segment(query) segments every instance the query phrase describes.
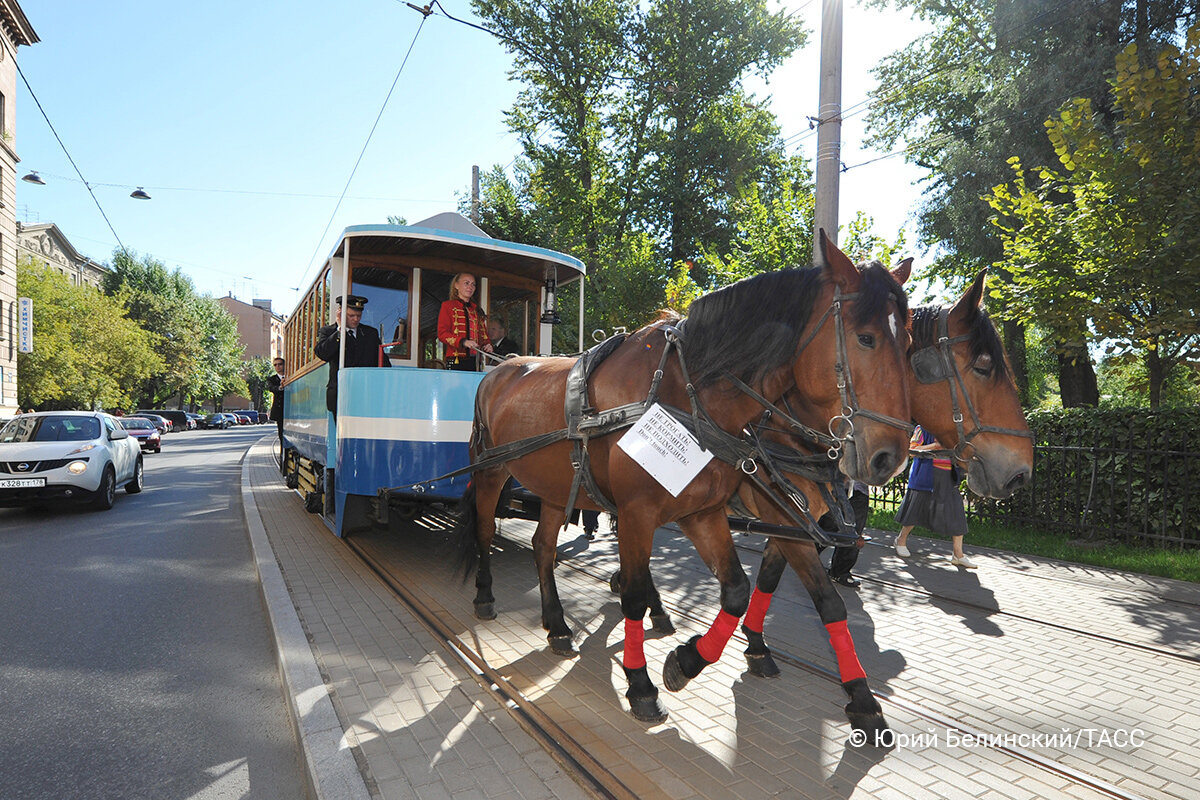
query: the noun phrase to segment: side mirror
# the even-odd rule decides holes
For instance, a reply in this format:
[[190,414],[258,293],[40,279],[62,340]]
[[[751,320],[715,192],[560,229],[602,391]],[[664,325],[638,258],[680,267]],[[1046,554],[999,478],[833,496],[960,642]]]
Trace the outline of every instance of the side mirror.
[[109,440],[115,441],[128,438],[129,436],[128,432],[123,427],[109,431]]

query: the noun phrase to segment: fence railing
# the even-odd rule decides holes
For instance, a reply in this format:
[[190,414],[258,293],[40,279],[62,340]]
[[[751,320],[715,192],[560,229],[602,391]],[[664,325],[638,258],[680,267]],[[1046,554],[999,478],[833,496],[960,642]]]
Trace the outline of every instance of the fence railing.
[[[986,500],[965,491],[968,517],[1040,528],[1056,534],[1065,532],[1082,539],[1109,539],[1177,547],[1200,547],[1200,452],[1092,447],[1036,445],[1032,483],[1004,501]],[[903,497],[907,475],[901,475],[885,486],[872,490],[873,507],[895,511]]]

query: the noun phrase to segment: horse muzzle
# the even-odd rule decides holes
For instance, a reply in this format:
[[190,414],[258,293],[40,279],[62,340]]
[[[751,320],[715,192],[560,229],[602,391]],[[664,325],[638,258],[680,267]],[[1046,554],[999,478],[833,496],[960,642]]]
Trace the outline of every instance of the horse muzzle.
[[843,444],[843,455],[839,465],[842,472],[850,479],[871,485],[883,485],[902,470],[907,462],[907,440],[899,444],[890,442],[874,447],[860,445],[858,441],[851,439]]

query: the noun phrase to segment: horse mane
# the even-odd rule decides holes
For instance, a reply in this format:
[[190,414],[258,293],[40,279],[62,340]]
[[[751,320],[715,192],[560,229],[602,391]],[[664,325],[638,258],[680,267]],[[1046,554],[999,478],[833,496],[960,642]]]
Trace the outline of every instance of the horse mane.
[[[728,373],[754,387],[766,374],[792,360],[813,309],[813,301],[827,281],[821,268],[810,267],[762,273],[712,291],[692,302],[684,323],[684,355],[695,386],[700,387],[715,383]],[[855,323],[863,324],[883,313],[889,298],[897,300],[903,316],[907,317],[907,299],[899,285],[881,265],[874,263],[860,269],[863,279],[854,307]]]
[[[993,366],[993,380],[998,381],[1008,376],[1008,364],[1003,345],[995,326],[985,309],[976,307],[968,318],[968,341],[972,363],[983,354],[990,356]],[[943,306],[936,304],[913,308],[912,317],[912,351],[936,344],[938,335],[938,318]]]

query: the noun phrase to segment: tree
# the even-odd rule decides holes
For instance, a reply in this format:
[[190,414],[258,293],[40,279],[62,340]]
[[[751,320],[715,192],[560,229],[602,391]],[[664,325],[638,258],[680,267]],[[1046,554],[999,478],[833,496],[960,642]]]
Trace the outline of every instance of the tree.
[[1179,362],[1200,355],[1200,203],[1193,190],[1200,181],[1200,25],[1189,30],[1184,50],[1166,45],[1153,60],[1140,56],[1138,45],[1129,45],[1117,59],[1112,88],[1115,129],[1102,122],[1088,99],[1078,98],[1045,124],[1062,170],[1040,169],[1036,186],[1014,158],[1015,184],[999,187],[990,195],[1005,246],[1004,266],[1011,272],[1011,286],[1002,288],[1018,313],[1035,313],[1053,329],[1074,336],[1109,341],[1109,351],[1137,352],[1144,360],[1150,406],[1159,407],[1164,380]]
[[104,292],[118,299],[125,306],[131,319],[156,335],[154,347],[165,366],[145,381],[139,394],[139,403],[151,407],[158,406],[178,394],[181,402],[186,397],[208,397],[243,388],[240,376],[241,349],[238,344],[235,321],[211,298],[198,296],[191,280],[178,269],[170,272],[162,262],[150,256],[139,257],[125,250],[116,250],[113,256],[112,271],[105,277]]
[[[715,242],[724,251],[736,226],[730,215],[731,204],[749,184],[776,182],[781,149],[774,119],[740,90],[740,79],[751,70],[768,72],[803,41],[799,27],[783,13],[768,14],[764,0],[741,3],[718,0],[652,3],[644,8],[627,0],[550,0],[532,5],[502,0],[476,0],[475,7],[515,54],[514,77],[526,85],[509,116],[510,126],[520,135],[524,151],[515,186],[497,169],[485,176],[482,205],[483,229],[576,254],[589,266],[589,321],[608,321],[620,310],[642,309],[652,294],[660,299],[668,268],[680,253],[695,254],[699,242]],[[659,263],[652,271],[662,281],[648,294],[645,282],[626,279],[642,266],[647,241],[654,246]]]
[[55,269],[24,256],[18,266],[18,293],[33,300],[35,346],[33,352],[18,354],[18,404],[23,407],[35,406],[44,409],[87,409],[132,406],[138,386],[162,367],[162,361],[153,351],[154,338],[129,319],[121,305],[89,286],[74,286]]
[[[932,271],[953,286],[1002,258],[1002,245],[995,229],[986,223],[992,211],[981,198],[1012,176],[1007,161],[1016,156],[1025,164],[1051,164],[1056,158],[1043,132],[1042,121],[1068,99],[1091,98],[1100,125],[1113,121],[1107,82],[1116,55],[1128,42],[1140,42],[1145,55],[1177,37],[1180,20],[1195,16],[1195,5],[1179,0],[1049,3],[1039,0],[891,0],[932,24],[932,32],[883,60],[875,71],[879,79],[868,120],[872,144],[889,149],[902,143],[908,160],[931,170],[920,218],[920,238],[942,252]],[[1084,340],[1061,342],[1060,379],[1064,392],[1095,404],[1094,375]],[[1025,334],[1019,321],[1010,315],[1003,328],[1020,384],[1026,385],[1020,357]],[[1009,280],[1003,269],[996,274],[1000,283]]]
[[268,386],[268,379],[275,374],[271,359],[264,357],[257,357],[243,362],[242,377],[247,388],[252,408],[262,411],[267,410],[264,400],[264,396]]

